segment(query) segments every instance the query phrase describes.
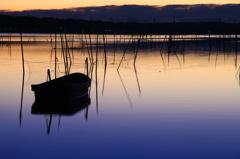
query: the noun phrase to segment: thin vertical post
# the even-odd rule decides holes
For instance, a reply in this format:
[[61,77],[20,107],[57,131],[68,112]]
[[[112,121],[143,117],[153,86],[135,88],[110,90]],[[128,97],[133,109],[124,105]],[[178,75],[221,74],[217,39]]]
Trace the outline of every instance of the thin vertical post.
[[25,71],[24,62],[24,53],[23,48],[23,44],[22,40],[23,42],[22,37],[22,29],[20,25],[20,39],[21,45],[22,59],[22,65],[23,71],[23,75],[25,75]]

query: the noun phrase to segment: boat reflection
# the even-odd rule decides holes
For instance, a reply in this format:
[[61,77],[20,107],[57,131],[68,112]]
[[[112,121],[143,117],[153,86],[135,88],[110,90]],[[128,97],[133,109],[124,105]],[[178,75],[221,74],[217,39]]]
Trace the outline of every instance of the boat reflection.
[[77,99],[69,101],[70,100],[47,101],[49,100],[36,101],[33,103],[31,111],[32,114],[59,114],[68,115],[72,115],[85,108],[89,106],[91,101],[89,97],[87,95],[84,102],[83,103],[81,99]]
[[62,115],[67,116],[71,116],[83,110],[85,110],[85,118],[87,121],[88,115],[88,108],[91,102],[91,99],[90,99],[87,94],[84,101],[84,103],[81,98],[80,98],[73,100],[60,100],[56,101],[48,100],[36,100],[33,104],[31,110],[31,114],[36,115],[42,115],[46,116],[50,115],[49,120],[46,120],[47,128],[47,134],[51,134],[50,133],[52,118],[53,115],[59,115],[59,120],[58,127],[60,124],[60,120]]

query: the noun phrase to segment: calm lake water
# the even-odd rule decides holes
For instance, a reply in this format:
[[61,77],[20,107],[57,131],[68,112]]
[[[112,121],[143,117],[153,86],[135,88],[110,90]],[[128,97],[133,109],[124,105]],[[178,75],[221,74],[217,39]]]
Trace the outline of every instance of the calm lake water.
[[[161,35],[160,43],[157,36],[150,37],[137,41],[139,36],[133,41],[129,42],[132,36],[107,36],[103,38],[102,35],[93,35],[91,40],[81,35],[71,35],[67,36],[69,50],[65,49],[67,45],[58,36],[55,50],[54,35],[36,35],[26,34],[23,38],[23,46],[25,62],[25,73],[23,77],[21,46],[19,42],[20,38],[18,34],[0,38],[0,70],[1,74],[0,83],[0,159],[26,158],[45,159],[55,158],[112,159],[130,159],[134,158],[141,159],[176,159],[180,158],[187,159],[234,159],[240,158],[240,86],[238,70],[239,66],[239,43],[236,54],[234,38],[230,42],[227,36],[217,40],[211,39],[211,44],[201,37],[188,36],[192,38],[185,41],[180,37],[170,44],[168,39]],[[62,50],[68,50],[72,61],[70,73],[79,72],[86,73],[85,59],[92,50],[93,60],[92,70],[89,63],[89,75],[92,80],[90,95],[91,101],[88,106],[72,115],[53,115],[49,133],[48,131],[50,115],[45,114],[35,114],[30,111],[34,100],[34,93],[31,89],[31,85],[47,81],[47,69],[51,69],[52,79],[55,73],[55,65],[54,58],[56,49],[57,61],[56,73],[57,77],[65,75],[64,61],[62,55]],[[137,51],[137,58],[134,66],[134,55]],[[96,40],[101,44],[95,45]],[[3,42],[10,39],[12,42]],[[104,51],[106,53],[106,64]],[[125,52],[125,57],[121,60]]]

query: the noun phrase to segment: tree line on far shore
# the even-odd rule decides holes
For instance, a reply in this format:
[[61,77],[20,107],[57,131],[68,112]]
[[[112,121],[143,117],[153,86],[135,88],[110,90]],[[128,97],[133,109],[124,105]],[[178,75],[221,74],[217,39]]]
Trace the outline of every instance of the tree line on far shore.
[[240,23],[236,23],[214,22],[180,22],[158,23],[135,23],[113,22],[93,21],[68,18],[70,19],[46,18],[40,18],[29,16],[18,16],[0,15],[0,32],[5,33],[16,33],[20,32],[20,30],[24,33],[68,33],[81,34],[85,33],[98,34],[164,34],[162,35],[171,34],[240,34]]

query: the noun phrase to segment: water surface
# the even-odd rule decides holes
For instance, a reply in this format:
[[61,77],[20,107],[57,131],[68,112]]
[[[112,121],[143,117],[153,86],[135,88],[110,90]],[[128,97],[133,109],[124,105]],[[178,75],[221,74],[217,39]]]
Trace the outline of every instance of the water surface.
[[[54,43],[50,44],[51,38],[43,36],[31,35],[36,40],[27,40],[23,43],[25,62],[25,76],[22,72],[21,46],[19,42],[1,43],[0,50],[0,70],[1,74],[0,83],[0,141],[0,158],[85,158],[90,159],[101,158],[105,159],[116,158],[192,158],[198,159],[229,158],[240,158],[240,93],[238,77],[238,55],[231,51],[219,51],[215,44],[209,53],[209,45],[205,51],[200,43],[197,47],[192,47],[194,42],[188,44],[184,53],[176,52],[167,53],[167,44],[164,44],[164,49],[160,52],[161,44],[152,41],[146,46],[140,44],[135,65],[134,64],[134,55],[137,49],[137,42],[131,45],[126,49],[126,45],[118,45],[114,51],[115,45],[106,42],[107,64],[105,63],[103,42],[97,46],[88,42],[88,49],[92,48],[94,59],[93,70],[89,75],[92,79],[90,94],[91,102],[88,107],[72,115],[53,115],[50,132],[47,132],[47,125],[50,119],[50,115],[32,114],[31,109],[34,100],[34,94],[31,90],[31,85],[47,81],[47,69],[50,69],[53,79],[55,74],[54,53],[55,55]],[[69,50],[74,56],[70,72],[79,72],[86,73],[85,60],[89,56],[86,44],[83,45],[76,37],[82,37],[76,35],[74,45],[68,44],[74,48]],[[63,76],[65,72],[63,59],[61,55],[62,50],[59,39],[57,46],[57,66],[56,71],[57,77]],[[126,54],[118,70],[119,65],[125,50]],[[93,43],[97,39],[91,39]],[[96,62],[96,51],[98,53]]]

